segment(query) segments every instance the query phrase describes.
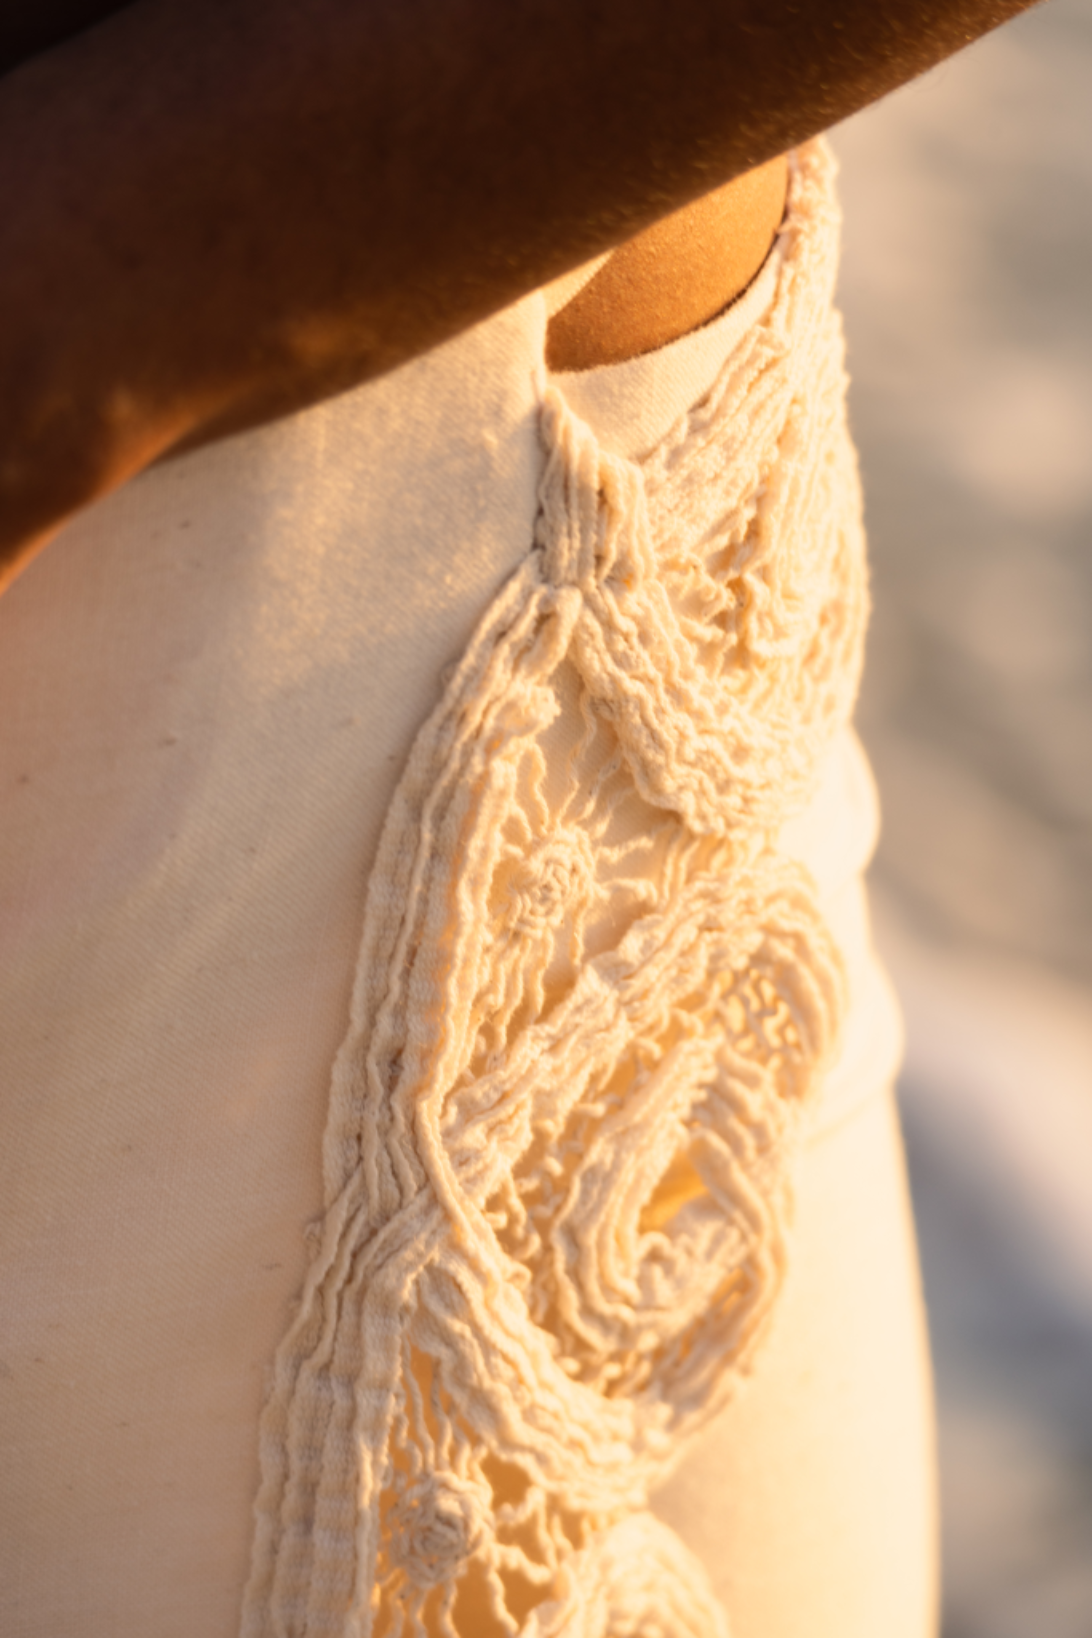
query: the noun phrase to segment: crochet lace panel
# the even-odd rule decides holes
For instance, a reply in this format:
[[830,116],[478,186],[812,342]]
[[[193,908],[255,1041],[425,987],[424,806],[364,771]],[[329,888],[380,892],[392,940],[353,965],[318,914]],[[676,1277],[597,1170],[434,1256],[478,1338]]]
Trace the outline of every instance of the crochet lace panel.
[[825,748],[848,718],[857,682],[866,601],[856,476],[845,428],[841,334],[831,303],[838,229],[827,150],[814,144],[796,161],[778,290],[770,311],[731,355],[713,391],[641,465],[607,455],[552,388],[541,406],[547,460],[533,550],[494,601],[415,745],[388,815],[370,885],[350,1031],[335,1066],[325,1153],[326,1210],[298,1314],[279,1352],[262,1427],[262,1480],[243,1634],[292,1638],[715,1638],[725,1623],[696,1559],[648,1510],[648,1495],[748,1366],[782,1281],[795,1131],[836,1039],[844,1003],[842,970],[805,870],[776,851],[777,828],[809,799]]

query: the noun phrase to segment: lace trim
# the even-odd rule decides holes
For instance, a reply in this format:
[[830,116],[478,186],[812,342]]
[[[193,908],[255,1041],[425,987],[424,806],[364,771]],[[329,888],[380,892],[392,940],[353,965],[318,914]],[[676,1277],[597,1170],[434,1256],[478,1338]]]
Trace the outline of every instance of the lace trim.
[[797,161],[777,295],[765,318],[730,357],[711,395],[640,466],[605,454],[552,387],[541,408],[547,459],[534,549],[495,600],[415,745],[391,806],[371,880],[350,1031],[336,1062],[324,1158],[327,1208],[298,1314],[278,1354],[261,1436],[262,1480],[243,1634],[323,1638],[440,1634],[447,1638],[720,1638],[725,1624],[696,1559],[646,1511],[647,1496],[748,1366],[782,1282],[799,1116],[834,1048],[844,1004],[844,975],[805,870],[776,851],[771,838],[810,795],[825,749],[849,716],[858,674],[866,601],[855,468],[844,428],[840,329],[831,307],[837,233],[830,155],[815,143]]

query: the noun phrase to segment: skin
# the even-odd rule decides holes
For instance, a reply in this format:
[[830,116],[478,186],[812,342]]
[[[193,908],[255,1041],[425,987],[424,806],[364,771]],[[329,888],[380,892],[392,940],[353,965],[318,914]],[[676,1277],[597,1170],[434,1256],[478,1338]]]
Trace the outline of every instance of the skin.
[[550,322],[547,335],[547,363],[553,370],[579,370],[618,362],[664,345],[709,321],[746,288],[763,264],[784,213],[788,176],[787,159],[782,155],[663,219],[618,248],[599,272]]
[[[161,456],[283,415],[391,369],[590,257],[621,244],[840,119],[1027,6],[1024,0],[720,0],[425,0],[139,0],[21,65],[0,83],[0,571],[9,577],[76,511]],[[719,282],[695,253],[695,293],[676,282],[674,322],[662,310],[669,281],[652,255],[633,248],[600,288],[555,336],[560,359],[639,349],[723,305],[760,254]],[[776,206],[743,205],[746,192],[712,201],[680,236],[708,246],[712,265],[754,231],[757,245]],[[665,266],[679,265],[673,228],[660,241]],[[619,304],[615,336],[594,301]]]

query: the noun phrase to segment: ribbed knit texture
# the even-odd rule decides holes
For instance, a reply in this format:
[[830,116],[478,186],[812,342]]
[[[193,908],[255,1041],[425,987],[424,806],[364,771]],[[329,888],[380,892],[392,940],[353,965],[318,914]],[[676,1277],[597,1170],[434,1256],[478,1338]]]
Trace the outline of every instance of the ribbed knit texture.
[[810,799],[824,754],[850,715],[859,669],[866,600],[857,480],[845,423],[841,332],[831,304],[838,238],[829,155],[817,143],[796,158],[776,299],[728,360],[713,390],[640,465],[606,454],[552,386],[541,405],[547,460],[536,533],[525,562],[496,597],[415,745],[392,803],[371,879],[350,1030],[336,1063],[325,1151],[326,1209],[298,1314],[280,1350],[262,1428],[262,1482],[244,1638],[443,1634],[450,1638],[716,1638],[726,1627],[695,1558],[647,1509],[647,1497],[704,1422],[724,1404],[761,1337],[784,1275],[796,1130],[835,1047],[845,1002],[842,968],[804,868],[775,849],[777,829]]

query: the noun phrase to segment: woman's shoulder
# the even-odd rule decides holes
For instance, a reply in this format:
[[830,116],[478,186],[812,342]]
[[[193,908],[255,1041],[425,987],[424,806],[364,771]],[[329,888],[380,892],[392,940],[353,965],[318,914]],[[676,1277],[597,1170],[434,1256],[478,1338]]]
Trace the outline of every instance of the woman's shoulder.
[[595,273],[551,319],[547,334],[547,362],[552,371],[575,371],[617,363],[662,346],[708,322],[747,287],[761,267],[783,217],[788,183],[788,159],[783,155],[734,179],[651,226],[615,250]]

